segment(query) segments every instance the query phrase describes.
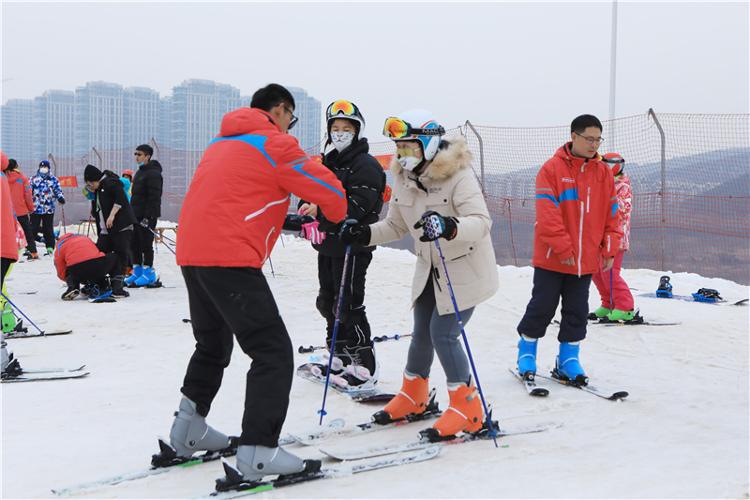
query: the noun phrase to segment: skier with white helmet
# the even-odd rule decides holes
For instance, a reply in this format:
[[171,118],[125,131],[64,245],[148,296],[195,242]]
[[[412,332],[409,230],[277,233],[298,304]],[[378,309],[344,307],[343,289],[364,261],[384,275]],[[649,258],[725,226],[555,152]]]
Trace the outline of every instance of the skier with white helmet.
[[[484,420],[481,401],[471,377],[470,367],[459,337],[461,329],[453,309],[446,276],[433,241],[439,238],[463,323],[468,323],[476,305],[493,296],[498,287],[498,277],[490,234],[491,220],[479,185],[471,168],[471,155],[464,138],[443,139],[444,130],[428,111],[414,110],[386,119],[384,134],[396,142],[396,154],[391,164],[393,175],[393,192],[386,219],[373,225],[360,224],[346,227],[342,234],[343,241],[372,245],[398,240],[409,234],[414,238],[417,262],[412,284],[412,302],[414,310],[413,333],[400,392],[382,410],[373,416],[375,422],[384,423],[423,413],[429,403],[429,374],[435,351],[446,374],[450,406],[429,430],[423,431],[431,440],[440,440],[463,431],[474,432],[481,428]],[[423,231],[423,220],[429,216],[439,219],[442,232],[433,238]]]
[[[371,224],[378,221],[383,202],[386,179],[383,169],[376,159],[370,155],[368,141],[363,136],[365,120],[358,107],[350,101],[341,99],[331,103],[326,110],[327,139],[322,156],[323,164],[331,170],[341,182],[347,194],[347,219],[354,219],[363,224]],[[364,302],[366,273],[375,247],[367,245],[353,245],[346,276],[350,285],[346,286],[341,309],[340,327],[332,354],[342,361],[331,372],[342,376],[352,386],[377,383],[377,367],[370,326],[366,316]],[[328,221],[315,205],[302,200],[299,206],[300,215],[315,217],[317,221],[303,225],[303,236],[310,240],[318,253],[319,292],[316,301],[316,307],[327,322],[326,344],[330,347],[335,319],[335,312],[340,284],[343,273],[346,245],[337,237],[342,224],[334,224]]]

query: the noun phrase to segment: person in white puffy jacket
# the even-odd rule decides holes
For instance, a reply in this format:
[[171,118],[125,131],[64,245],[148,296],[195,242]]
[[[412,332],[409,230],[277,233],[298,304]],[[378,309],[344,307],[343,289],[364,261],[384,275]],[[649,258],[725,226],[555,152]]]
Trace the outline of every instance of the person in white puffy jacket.
[[[412,302],[414,310],[414,326],[401,391],[374,418],[376,422],[385,423],[424,412],[428,404],[430,366],[436,352],[446,375],[449,393],[450,406],[427,433],[437,438],[453,435],[462,431],[473,432],[481,428],[483,421],[482,405],[471,375],[469,364],[460,339],[460,327],[454,311],[444,270],[433,241],[438,236],[463,323],[467,323],[477,305],[493,296],[498,287],[498,274],[490,235],[491,219],[479,185],[471,168],[471,154],[463,138],[444,139],[444,130],[428,111],[412,110],[386,120],[384,134],[396,142],[397,152],[391,164],[393,175],[393,191],[386,219],[368,226],[361,224],[344,227],[342,238],[347,244],[376,245],[398,240],[409,234],[414,238],[417,261],[412,284]],[[437,223],[439,235],[431,237],[424,229],[424,221],[427,216]]]

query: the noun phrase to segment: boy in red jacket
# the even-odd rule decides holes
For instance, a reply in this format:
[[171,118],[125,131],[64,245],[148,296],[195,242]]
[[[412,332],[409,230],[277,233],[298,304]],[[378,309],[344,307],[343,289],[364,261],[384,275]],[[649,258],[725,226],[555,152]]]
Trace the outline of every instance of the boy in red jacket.
[[532,379],[536,372],[537,339],[543,337],[562,296],[562,316],[558,337],[560,347],[555,366],[555,376],[585,385],[588,380],[579,361],[579,342],[586,337],[589,289],[593,273],[600,269],[609,270],[620,247],[621,234],[613,175],[607,165],[600,161],[597,151],[602,139],[602,123],[594,115],[580,115],[571,122],[571,141],[559,148],[555,155],[542,166],[536,178],[536,217],[532,265],[535,269],[532,296],[525,313],[517,328],[519,334],[518,371],[523,378]]
[[171,452],[185,459],[200,451],[217,451],[232,447],[227,436],[206,424],[205,419],[221,384],[224,370],[229,364],[235,336],[241,348],[252,360],[246,383],[245,407],[237,455],[237,469],[245,481],[257,481],[268,475],[293,473],[318,469],[320,461],[305,461],[278,447],[278,438],[286,417],[294,368],[291,341],[262,270],[282,230],[291,193],[318,205],[328,220],[337,223],[345,218],[348,200],[340,182],[330,170],[305,155],[295,138],[286,132],[298,121],[294,115],[295,102],[291,93],[281,85],[271,84],[254,93],[250,108],[241,108],[228,113],[223,118],[219,135],[209,143],[195,172],[180,213],[177,257],[186,285],[196,349],[189,362],[181,391],[183,396],[170,433]]

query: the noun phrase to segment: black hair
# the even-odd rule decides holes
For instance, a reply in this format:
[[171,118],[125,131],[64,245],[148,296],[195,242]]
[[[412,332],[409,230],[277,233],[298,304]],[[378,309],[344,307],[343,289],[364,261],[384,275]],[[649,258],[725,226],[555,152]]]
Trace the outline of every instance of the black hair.
[[142,144],[135,148],[136,151],[139,151],[150,157],[153,156],[153,149],[150,145],[146,144]]
[[8,161],[8,164],[7,169],[10,170],[14,170],[18,168],[18,165],[16,160],[12,158],[11,157]]
[[576,133],[580,134],[584,132],[586,128],[590,127],[594,127],[598,128],[601,132],[603,128],[601,121],[594,115],[585,114],[577,117],[571,122],[571,133]]
[[295,109],[296,106],[294,98],[290,92],[284,87],[278,84],[272,83],[258,90],[253,94],[250,106],[252,108],[258,108],[265,111],[269,111],[274,107],[281,103],[285,103]]

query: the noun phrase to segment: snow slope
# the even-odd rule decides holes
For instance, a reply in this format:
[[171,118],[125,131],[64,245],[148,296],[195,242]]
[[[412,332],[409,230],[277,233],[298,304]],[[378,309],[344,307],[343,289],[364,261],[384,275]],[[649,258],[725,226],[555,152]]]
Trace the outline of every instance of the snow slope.
[[[445,448],[437,459],[419,464],[297,486],[263,494],[266,498],[315,497],[336,498],[369,497],[453,498],[458,497],[748,497],[748,308],[700,304],[636,297],[637,303],[648,320],[682,320],[682,327],[591,327],[582,349],[582,360],[593,382],[631,391],[626,402],[609,402],[570,388],[554,385],[547,399],[531,399],[506,369],[514,364],[517,338],[515,329],[530,295],[532,268],[500,267],[501,289],[491,301],[479,307],[466,327],[483,386],[495,409],[494,416],[507,425],[548,421],[564,423],[563,427],[540,434],[504,438],[498,450],[488,441]],[[190,326],[180,321],[189,315],[184,284],[172,254],[160,246],[156,264],[165,284],[175,288],[133,290],[131,297],[110,305],[60,301],[63,285],[55,276],[50,257],[16,266],[9,279],[11,298],[45,328],[74,327],[73,335],[8,341],[26,368],[86,364],[92,375],[80,380],[2,385],[2,497],[50,497],[50,489],[142,469],[156,450],[156,436],[166,436],[180,397],[179,389],[193,344]],[[304,242],[287,235],[272,253],[276,276],[267,275],[295,346],[323,343],[325,326],[315,309],[316,283],[315,252]],[[409,293],[414,256],[405,251],[378,248],[369,272],[367,308],[374,335],[408,333],[411,323]],[[210,492],[222,469],[216,462],[87,493],[91,497],[194,497]],[[248,358],[237,348],[208,420],[227,433],[239,433]],[[296,378],[285,430],[301,430],[315,425],[323,387]],[[397,392],[408,346],[406,340],[378,344],[382,387]],[[748,296],[748,288],[725,280],[703,278],[693,274],[672,275],[675,293],[685,294],[708,286],[735,300]],[[353,423],[366,420],[379,407],[357,405],[334,393],[328,403],[329,418],[344,418]],[[662,273],[648,270],[625,270],[629,286],[652,293]],[[423,424],[358,438],[357,444],[413,439]],[[540,368],[552,366],[557,346],[554,325],[540,345]],[[447,400],[443,373],[437,361],[431,377],[444,407]],[[317,456],[315,448],[291,447],[303,456]],[[597,306],[598,295],[592,286],[591,305]],[[307,358],[296,354],[298,365]]]

